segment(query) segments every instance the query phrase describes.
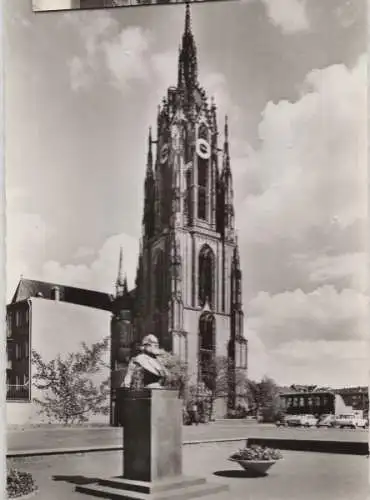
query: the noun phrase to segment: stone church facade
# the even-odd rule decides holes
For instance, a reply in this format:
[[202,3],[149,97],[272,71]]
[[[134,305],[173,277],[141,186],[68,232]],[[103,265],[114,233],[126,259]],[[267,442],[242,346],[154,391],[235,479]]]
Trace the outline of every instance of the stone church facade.
[[130,309],[135,340],[140,340],[146,333],[153,333],[159,338],[161,345],[187,363],[189,374],[193,381],[203,381],[211,388],[214,375],[214,361],[217,356],[228,357],[229,387],[228,408],[235,408],[235,369],[247,369],[247,342],[243,334],[242,277],[235,224],[228,121],[226,116],[223,126],[222,141],[217,119],[216,103],[208,98],[198,79],[197,49],[191,27],[190,8],[187,3],[184,30],[179,55],[177,85],[169,88],[158,110],[156,127],[149,130],[143,206],[142,233],[135,290],[128,292],[120,271],[117,283],[117,300],[123,307],[118,307],[112,323],[114,331],[118,331],[121,311]]

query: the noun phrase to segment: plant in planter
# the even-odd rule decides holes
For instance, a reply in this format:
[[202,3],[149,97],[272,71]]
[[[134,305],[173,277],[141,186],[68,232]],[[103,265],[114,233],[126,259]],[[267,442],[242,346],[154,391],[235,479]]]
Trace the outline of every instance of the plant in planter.
[[10,499],[20,499],[35,493],[38,489],[31,474],[26,472],[19,471],[14,468],[9,468],[7,475],[7,497]]
[[260,475],[266,474],[267,470],[279,460],[282,459],[282,453],[278,450],[256,445],[252,445],[240,450],[229,457],[229,460],[237,463],[245,469]]

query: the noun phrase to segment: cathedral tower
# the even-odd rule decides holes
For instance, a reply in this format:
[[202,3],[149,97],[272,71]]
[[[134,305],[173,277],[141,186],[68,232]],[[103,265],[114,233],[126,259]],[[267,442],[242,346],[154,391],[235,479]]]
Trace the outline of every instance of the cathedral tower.
[[220,138],[217,123],[217,111],[215,102],[209,100],[198,79],[198,66],[197,49],[192,30],[189,4],[187,4],[182,42],[179,51],[177,85],[169,88],[158,110],[155,131],[149,130],[145,181],[141,247],[137,273],[135,298],[135,331],[139,338],[150,332],[158,336],[162,345],[187,362],[190,376],[195,380],[204,381],[211,389],[214,377],[214,361],[217,356],[227,356],[229,361],[229,409],[235,406],[235,369],[246,369],[246,341],[243,336],[242,279],[234,220],[234,208],[228,120],[225,116],[223,135],[223,147],[219,147]]

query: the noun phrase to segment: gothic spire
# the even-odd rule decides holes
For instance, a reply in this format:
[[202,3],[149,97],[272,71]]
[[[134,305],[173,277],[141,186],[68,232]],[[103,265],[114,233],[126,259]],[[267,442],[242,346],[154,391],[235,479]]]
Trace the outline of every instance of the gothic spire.
[[190,6],[188,1],[186,3],[185,23],[184,32],[182,38],[182,44],[179,56],[179,86],[184,84],[188,91],[192,91],[197,81],[197,59],[196,46],[191,26]]
[[147,175],[152,175],[153,171],[153,162],[152,143],[152,132],[151,127],[149,127],[148,144],[147,163]]
[[229,176],[231,175],[230,164],[229,141],[229,132],[228,121],[228,117],[226,114],[225,118],[224,133],[224,138],[223,159],[223,173],[224,177],[225,175]]
[[128,292],[128,287],[127,276],[126,272],[124,277],[123,284],[123,293],[125,296]]
[[124,280],[123,279],[123,249],[121,245],[120,250],[119,259],[118,272],[116,282],[116,292],[117,296],[121,294]]

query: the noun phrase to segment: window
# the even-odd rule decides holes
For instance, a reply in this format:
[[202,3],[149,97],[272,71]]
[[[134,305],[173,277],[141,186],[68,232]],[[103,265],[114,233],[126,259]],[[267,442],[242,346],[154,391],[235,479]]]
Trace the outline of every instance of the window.
[[19,343],[15,343],[15,356],[16,360],[19,360],[21,357],[21,352],[20,345]]
[[25,323],[28,324],[29,322],[29,312],[28,308],[25,312]]
[[12,316],[10,312],[7,315],[7,337],[11,337],[12,333]]
[[192,197],[192,193],[191,189],[192,183],[192,173],[190,169],[189,168],[186,172],[186,194],[185,209],[188,216],[189,217],[191,217],[192,209],[191,210]]
[[20,386],[21,382],[20,377],[21,376],[17,375],[15,377],[15,384],[16,386]]
[[213,390],[215,381],[215,366],[214,362],[215,358],[215,319],[213,315],[206,313],[201,316],[199,323],[199,368],[200,382],[204,383],[208,389]]
[[[198,218],[203,220],[207,220],[208,196],[208,187],[209,165],[209,159],[200,157],[199,154],[197,158],[198,172]],[[208,138],[208,131],[205,125],[200,125],[198,137],[207,140]]]
[[198,284],[199,288],[199,303],[202,308],[208,302],[210,308],[213,308],[214,304],[214,286],[215,280],[214,271],[215,267],[214,262],[214,255],[212,249],[206,244],[201,250],[199,254],[199,265],[198,272],[199,280]]
[[198,185],[198,218],[204,220],[208,219],[207,218],[206,214],[207,210],[207,203],[206,188],[202,186]]
[[247,344],[245,340],[244,339],[240,339],[240,340],[236,342],[235,351],[235,356],[236,368],[242,369],[246,369],[247,365]]
[[21,324],[21,315],[19,310],[17,310],[15,314],[15,317],[16,327],[19,327]]
[[302,396],[299,400],[299,404],[301,408],[304,407],[304,399]]
[[24,350],[25,358],[28,359],[29,357],[29,344],[27,340],[26,340],[24,344]]

